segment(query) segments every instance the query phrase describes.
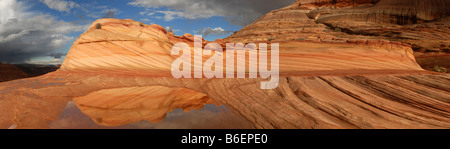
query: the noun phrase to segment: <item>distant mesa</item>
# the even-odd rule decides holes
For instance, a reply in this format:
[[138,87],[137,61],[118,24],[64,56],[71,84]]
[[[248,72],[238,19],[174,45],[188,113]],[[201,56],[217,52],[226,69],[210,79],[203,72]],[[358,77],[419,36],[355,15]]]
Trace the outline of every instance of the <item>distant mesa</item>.
[[11,64],[1,64],[0,62],[0,82],[8,81],[17,79],[24,78],[28,77],[28,75],[16,66]]
[[46,74],[50,72],[56,71],[59,67],[58,65],[54,66],[55,65],[48,65],[28,64],[4,64],[0,63],[0,82],[10,81],[13,80],[31,77],[34,77]]

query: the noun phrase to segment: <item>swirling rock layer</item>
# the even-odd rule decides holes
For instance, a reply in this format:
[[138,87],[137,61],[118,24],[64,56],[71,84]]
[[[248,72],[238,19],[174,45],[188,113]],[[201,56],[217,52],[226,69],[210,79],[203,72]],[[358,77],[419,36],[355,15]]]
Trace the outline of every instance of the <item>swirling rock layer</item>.
[[[161,120],[165,113],[177,108],[188,110],[195,109],[212,102],[226,106],[247,120],[256,128],[450,128],[450,75],[425,71],[416,63],[411,47],[401,43],[384,40],[353,40],[345,42],[289,41],[280,42],[280,81],[277,88],[269,90],[260,89],[261,78],[223,79],[176,79],[171,76],[170,65],[177,56],[170,55],[171,46],[180,41],[187,42],[192,46],[192,35],[176,36],[167,32],[161,27],[156,25],[142,25],[132,20],[102,19],[95,22],[90,29],[75,42],[59,71],[39,77],[0,83],[0,128],[48,128],[48,124],[59,117],[67,102],[73,99],[80,109],[100,125],[122,125],[142,120],[157,121]],[[101,23],[101,29],[96,29],[96,23]]]
[[232,35],[224,39],[224,41],[237,42],[254,42],[267,41],[271,42],[290,41],[308,41],[334,43],[340,43],[344,42],[371,45],[379,45],[389,42],[408,47],[412,47],[415,52],[415,56],[421,66],[428,70],[432,70],[436,66],[442,66],[448,69],[450,43],[450,8],[450,1],[442,0],[370,0],[366,1],[362,0],[337,0],[335,4],[330,0],[297,0],[295,3],[284,8],[274,10]]
[[[65,106],[67,101],[75,97],[80,97],[82,103],[93,105],[103,106],[105,111],[117,109],[112,107],[108,108],[108,104],[121,105],[135,103],[143,100],[126,100],[135,98],[120,98],[124,103],[117,102],[117,99],[109,101],[109,96],[99,96],[100,101],[85,97],[93,96],[106,92],[100,90],[123,88],[134,88],[138,86],[150,86],[185,87],[205,94],[219,104],[225,105],[250,122],[257,128],[450,128],[449,108],[450,88],[446,84],[450,83],[450,75],[422,74],[415,73],[403,74],[374,73],[361,75],[349,75],[337,76],[333,74],[318,76],[291,76],[281,77],[279,87],[273,90],[259,90],[260,79],[179,79],[159,77],[135,77],[106,73],[102,74],[76,73],[68,73],[56,72],[45,76],[29,79],[2,83],[0,88],[3,92],[1,98],[2,119],[0,127],[7,128],[14,125],[18,128],[46,128],[51,121],[58,118]],[[109,120],[113,116],[132,114],[127,118],[119,119],[121,124],[134,122],[128,118],[146,120],[150,119],[144,115],[131,112],[135,110],[151,111],[153,108],[145,109],[141,107],[135,107],[123,112],[98,112],[90,113],[91,109],[85,109],[87,114],[98,124],[109,125],[114,123]],[[132,92],[125,95],[130,96],[139,92]],[[32,86],[42,82],[43,86]],[[148,99],[147,103],[155,103]]]

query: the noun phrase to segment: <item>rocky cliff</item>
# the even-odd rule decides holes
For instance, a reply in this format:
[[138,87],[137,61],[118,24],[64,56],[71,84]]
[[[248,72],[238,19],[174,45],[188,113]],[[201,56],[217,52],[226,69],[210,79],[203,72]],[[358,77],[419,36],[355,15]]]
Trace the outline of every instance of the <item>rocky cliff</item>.
[[340,43],[344,42],[374,45],[379,45],[387,42],[400,43],[406,46],[410,46],[415,52],[415,56],[419,61],[420,65],[428,70],[433,70],[434,67],[439,66],[450,67],[445,64],[449,62],[450,56],[449,50],[450,44],[450,15],[449,10],[450,2],[443,0],[378,0],[374,1],[354,0],[337,0],[335,4],[330,0],[298,0],[295,3],[284,8],[272,11],[241,30],[224,39],[224,41],[237,42],[249,42],[270,41],[274,42],[285,41],[307,41],[331,43]]

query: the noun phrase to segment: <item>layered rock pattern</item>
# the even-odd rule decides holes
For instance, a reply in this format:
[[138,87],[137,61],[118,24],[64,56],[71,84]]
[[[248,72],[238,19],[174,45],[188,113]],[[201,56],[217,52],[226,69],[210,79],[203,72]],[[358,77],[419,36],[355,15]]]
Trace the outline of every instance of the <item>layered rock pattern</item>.
[[[104,69],[127,69],[134,70],[138,69],[145,70],[168,70],[165,68],[170,68],[170,63],[174,60],[167,56],[171,54],[168,50],[172,45],[164,28],[158,25],[142,26],[137,22],[130,20],[103,19],[95,22],[93,24],[86,33],[82,34],[74,44],[61,67],[62,70],[78,69],[82,69],[86,70],[90,69],[94,70],[99,68]],[[101,29],[97,29],[97,24],[100,24]]]
[[[102,75],[81,73],[65,73],[58,72],[40,77],[24,80],[28,83],[20,83],[16,81],[1,83],[4,94],[1,98],[2,119],[0,127],[5,128],[12,126],[19,128],[47,128],[48,123],[57,118],[70,98],[79,97],[83,100],[79,102],[95,105],[100,102],[109,104],[98,104],[98,108],[113,104],[120,105],[139,102],[143,100],[125,100],[137,98],[119,98],[125,102],[119,104],[115,100],[107,101],[110,96],[98,96],[102,98],[86,98],[104,93],[110,89],[115,90],[119,88],[135,88],[135,86],[164,86],[177,88],[185,87],[205,94],[217,103],[225,105],[249,121],[257,128],[449,128],[449,96],[450,89],[447,85],[450,81],[450,77],[446,75],[420,74],[416,73],[396,74],[377,73],[345,75],[330,74],[326,75],[296,76],[282,77],[278,88],[273,90],[259,90],[259,83],[262,79],[179,79],[160,77],[133,77],[106,73]],[[149,120],[145,115],[132,114],[127,118],[123,118],[113,122],[109,121],[111,117],[125,115],[132,111],[151,111],[152,108],[146,109],[142,106],[128,109],[124,111],[90,113],[91,109],[85,109],[87,114],[97,123],[104,125],[131,123],[130,117],[134,120]],[[38,84],[44,80],[55,84],[35,87],[26,84]],[[117,109],[112,107],[100,109],[105,111]],[[150,98],[142,104],[154,103]],[[163,113],[157,112],[148,114],[158,115]],[[138,92],[131,92],[126,95],[132,95]],[[63,76],[65,80],[57,80]],[[104,98],[100,101],[92,99]],[[81,109],[90,108],[81,106]]]
[[301,5],[301,1],[297,1],[297,2],[289,6],[282,8],[278,10],[274,10],[237,32],[223,40],[233,42],[245,42],[243,43],[252,42],[265,41],[306,40],[329,39],[333,39],[337,38],[325,32],[324,31],[326,26],[322,24],[318,24],[316,23],[306,15],[310,11],[310,7]]
[[[159,25],[143,25],[132,20],[102,19],[95,22],[74,44],[59,71],[39,77],[0,83],[0,128],[47,128],[51,121],[57,119],[68,101],[73,100],[78,107],[98,124],[108,126],[122,125],[142,120],[159,121],[164,117],[165,113],[177,108],[188,110],[197,109],[208,103],[224,105],[253,124],[254,128],[450,128],[450,80],[450,75],[424,71],[416,62],[411,47],[402,43],[385,40],[349,39],[342,42],[306,41],[280,41],[280,81],[277,89],[265,90],[260,89],[261,78],[223,79],[176,79],[171,76],[170,66],[176,56],[169,55],[172,45],[178,42],[187,42],[192,46],[193,37],[188,34],[178,36],[168,33]],[[227,37],[227,41],[257,41],[264,38],[249,36],[248,39]],[[96,23],[101,23],[101,29],[97,29]],[[294,38],[288,35],[280,39]],[[308,17],[302,9],[301,13]],[[321,30],[325,26],[318,25]],[[323,32],[331,37],[335,36]]]
[[[450,2],[443,0],[417,0],[413,1],[405,0],[387,0],[363,1],[339,0],[334,5],[331,0],[299,0],[295,3],[282,9],[272,11],[224,40],[234,42],[287,41],[302,41],[304,40],[316,42],[339,43],[345,42],[352,43],[372,45],[382,45],[383,43],[390,42],[408,47],[412,47],[415,52],[415,57],[419,59],[420,65],[428,70],[436,66],[443,66],[449,68],[445,63],[449,61],[450,37],[450,15],[449,10]],[[434,60],[429,60],[431,56]]]

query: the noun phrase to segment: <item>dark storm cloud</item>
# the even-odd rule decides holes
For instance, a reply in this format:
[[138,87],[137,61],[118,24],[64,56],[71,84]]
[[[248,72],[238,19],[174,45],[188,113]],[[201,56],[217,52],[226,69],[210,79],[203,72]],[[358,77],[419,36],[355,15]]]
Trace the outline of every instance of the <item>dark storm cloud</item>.
[[[53,53],[57,53],[57,50],[65,46],[66,43],[74,39],[74,37],[68,36],[69,33],[85,30],[86,25],[80,25],[58,20],[56,20],[53,16],[44,14],[35,14],[24,9],[23,4],[15,0],[2,0],[0,7],[0,61],[4,62],[17,63],[25,62],[35,57],[43,56],[47,56]],[[54,57],[58,57],[58,55],[54,55]]]
[[167,21],[169,21],[178,18],[196,19],[199,18],[208,18],[214,16],[222,16],[227,18],[232,24],[236,24],[244,26],[247,25],[272,10],[281,8],[289,5],[296,1],[294,0],[225,0],[227,1],[221,0],[135,0],[129,3],[130,5],[143,7],[150,8],[154,8],[167,7],[171,10],[167,11],[155,11],[158,13],[164,14]]
[[56,53],[51,53],[46,56],[49,56],[57,59],[61,59],[60,58],[67,55],[67,53],[62,53],[54,52]]

